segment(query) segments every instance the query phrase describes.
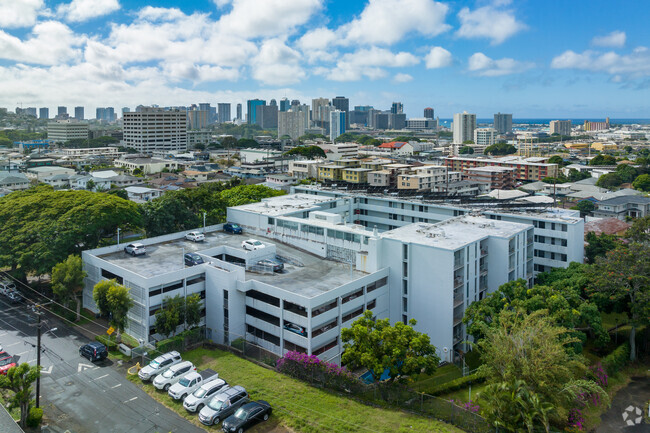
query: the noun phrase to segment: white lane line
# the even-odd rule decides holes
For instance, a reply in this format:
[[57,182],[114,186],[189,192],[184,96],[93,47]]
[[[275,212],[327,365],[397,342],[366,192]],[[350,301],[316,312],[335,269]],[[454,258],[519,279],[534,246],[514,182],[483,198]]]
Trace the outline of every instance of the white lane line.
[[94,379],[91,380],[93,381],[98,380],[106,377],[110,375],[109,374],[105,374],[105,375],[98,377]]
[[134,397],[130,399],[123,402],[125,404],[134,400],[138,398],[137,396],[135,397]]
[[21,356],[31,352],[29,349],[28,351],[26,351],[19,353],[13,356]]
[[111,389],[114,389],[121,386],[123,384],[118,384],[116,385],[111,387]]
[[9,334],[7,333],[9,332],[2,332],[1,334],[0,332],[0,337],[2,337]]
[[38,359],[33,359],[26,362],[29,363],[27,364],[34,362],[38,361],[36,360]]
[[19,344],[22,342],[16,342],[12,343],[8,345],[4,346],[5,347],[11,347]]

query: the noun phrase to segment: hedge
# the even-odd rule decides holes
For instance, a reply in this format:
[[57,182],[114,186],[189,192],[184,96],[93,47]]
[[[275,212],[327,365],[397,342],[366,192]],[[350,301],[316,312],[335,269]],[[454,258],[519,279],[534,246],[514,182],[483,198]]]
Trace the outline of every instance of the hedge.
[[114,341],[110,339],[110,338],[103,335],[99,335],[94,338],[98,341],[103,344],[107,347],[109,351],[114,351],[118,350],[117,346],[119,345]]
[[43,408],[30,407],[26,420],[26,424],[28,427],[32,427],[36,428],[41,424],[43,416]]
[[426,392],[425,393],[432,395],[437,395],[446,394],[467,387],[470,382],[475,383],[481,383],[485,381],[486,377],[477,373],[475,373],[470,375],[456,379],[440,385],[433,387]]
[[629,360],[630,352],[629,343],[626,342],[618,347],[608,355],[603,358],[601,362],[610,377],[619,371],[627,364]]

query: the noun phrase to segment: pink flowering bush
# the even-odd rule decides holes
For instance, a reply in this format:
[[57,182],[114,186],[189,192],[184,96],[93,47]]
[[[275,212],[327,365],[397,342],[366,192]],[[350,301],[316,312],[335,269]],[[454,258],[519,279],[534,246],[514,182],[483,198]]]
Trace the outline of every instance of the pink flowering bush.
[[344,367],[322,361],[317,356],[299,352],[290,351],[277,361],[276,368],[281,373],[315,384],[330,388],[347,391],[362,386],[361,382],[351,373]]
[[452,399],[451,402],[452,403],[470,412],[477,413],[480,411],[480,406],[476,403],[474,403],[471,399],[467,402],[460,401],[456,401]]

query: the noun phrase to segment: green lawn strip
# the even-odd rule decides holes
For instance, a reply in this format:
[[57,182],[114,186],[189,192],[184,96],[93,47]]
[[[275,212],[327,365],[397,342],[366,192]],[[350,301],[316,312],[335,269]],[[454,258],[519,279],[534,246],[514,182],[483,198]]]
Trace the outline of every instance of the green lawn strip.
[[9,391],[2,390],[0,393],[0,404],[2,404],[16,422],[20,420],[20,408],[17,407],[10,409],[7,408],[7,403],[9,396],[10,396]]
[[[273,406],[273,420],[297,432],[307,433],[334,432],[459,432],[463,431],[448,424],[396,410],[367,406],[352,399],[310,386],[300,381],[259,366],[227,352],[205,349],[197,349],[183,354],[184,359],[192,361],[200,370],[210,368],[214,370],[231,385],[240,385],[245,387],[253,399],[264,399]],[[188,415],[179,403],[173,401],[165,394],[156,392],[152,385],[145,385],[144,389],[158,400],[193,422],[198,422],[196,415]],[[130,376],[129,379],[138,384],[137,376]]]
[[420,392],[424,392],[437,386],[455,379],[462,377],[462,372],[458,367],[452,364],[448,364],[438,369],[433,375],[420,375],[415,382],[410,383],[408,387]]

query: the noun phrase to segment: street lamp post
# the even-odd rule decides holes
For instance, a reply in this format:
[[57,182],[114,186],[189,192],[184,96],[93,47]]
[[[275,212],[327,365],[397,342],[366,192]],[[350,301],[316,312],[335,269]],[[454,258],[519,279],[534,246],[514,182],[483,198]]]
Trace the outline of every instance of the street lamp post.
[[[36,313],[38,318],[37,327],[37,362],[36,364],[40,371],[41,365],[41,336],[42,338],[41,327],[42,324],[41,319],[41,312],[37,310]],[[36,386],[35,407],[39,409],[40,399],[40,373],[36,378]],[[53,328],[45,332],[53,332],[57,330],[57,328]]]
[[204,210],[203,215],[203,234],[205,234],[206,228],[206,213]]
[[118,226],[117,231],[117,244],[119,247],[120,241],[120,232],[121,230]]

